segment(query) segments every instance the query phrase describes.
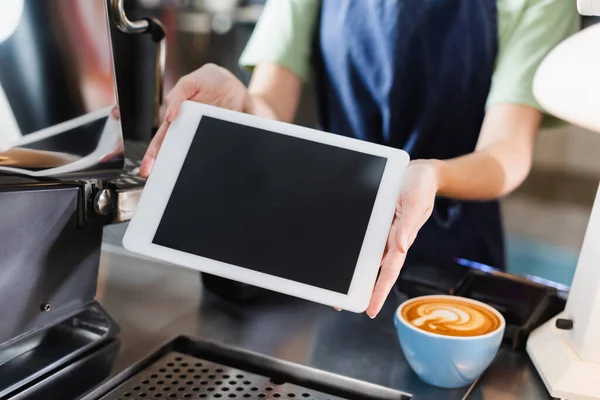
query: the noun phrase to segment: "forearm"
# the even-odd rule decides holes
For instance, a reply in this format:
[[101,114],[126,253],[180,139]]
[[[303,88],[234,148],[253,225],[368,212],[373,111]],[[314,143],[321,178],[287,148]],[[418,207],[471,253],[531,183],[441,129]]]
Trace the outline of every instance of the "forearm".
[[278,120],[286,122],[293,122],[298,105],[302,87],[302,83],[298,76],[289,70],[277,65],[268,63],[258,65],[254,70],[250,84],[248,88],[244,111],[251,114],[266,118]]
[[525,180],[531,168],[535,139],[542,117],[539,111],[526,106],[514,105],[500,105],[488,110],[481,130],[479,143],[475,152],[467,155],[444,161],[434,162],[438,171],[438,194],[447,197],[465,200],[489,200],[498,198],[508,194],[515,189]]
[[248,93],[247,98],[245,102],[244,113],[250,114],[264,118],[275,120],[279,120],[273,108],[269,103],[264,101],[260,96],[256,96]]
[[463,200],[489,200],[498,198],[508,194],[518,187],[528,175],[531,167],[532,155],[531,151],[524,146],[518,147],[508,141],[500,141],[468,155],[448,160],[436,162],[438,173],[438,195]]

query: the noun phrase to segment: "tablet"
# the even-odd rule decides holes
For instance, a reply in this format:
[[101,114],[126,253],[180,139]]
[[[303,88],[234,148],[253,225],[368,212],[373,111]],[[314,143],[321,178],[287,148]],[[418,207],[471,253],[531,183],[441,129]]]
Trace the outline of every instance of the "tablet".
[[409,162],[408,154],[404,151],[337,135],[187,101],[182,104],[180,113],[170,126],[123,241],[124,247],[129,251],[184,267],[353,312],[364,312],[368,306],[386,244],[404,174]]

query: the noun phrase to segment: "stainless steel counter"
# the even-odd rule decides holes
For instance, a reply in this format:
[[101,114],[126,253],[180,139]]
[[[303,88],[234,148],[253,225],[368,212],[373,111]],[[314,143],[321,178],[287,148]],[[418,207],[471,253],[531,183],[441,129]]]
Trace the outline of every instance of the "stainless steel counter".
[[259,304],[236,306],[203,292],[198,272],[142,259],[129,255],[118,246],[106,244],[102,258],[97,299],[121,327],[119,353],[110,375],[115,375],[134,362],[142,358],[165,342],[181,334],[193,335],[299,364],[400,390],[412,394],[415,399],[513,399],[545,399],[550,398],[526,355],[502,349],[494,364],[473,388],[447,391],[427,386],[416,377],[405,361],[399,346],[392,320],[393,310],[402,300],[399,295],[391,296],[380,316],[374,320],[362,315],[336,311],[327,307],[276,295],[269,301]]

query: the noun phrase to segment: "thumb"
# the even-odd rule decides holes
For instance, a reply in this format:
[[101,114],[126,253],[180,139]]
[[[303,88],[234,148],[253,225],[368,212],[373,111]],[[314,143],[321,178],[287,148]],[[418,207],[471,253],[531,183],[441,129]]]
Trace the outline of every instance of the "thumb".
[[189,74],[180,79],[166,97],[164,102],[166,107],[165,122],[170,123],[177,117],[182,102],[193,98],[198,92],[197,84],[194,79]]

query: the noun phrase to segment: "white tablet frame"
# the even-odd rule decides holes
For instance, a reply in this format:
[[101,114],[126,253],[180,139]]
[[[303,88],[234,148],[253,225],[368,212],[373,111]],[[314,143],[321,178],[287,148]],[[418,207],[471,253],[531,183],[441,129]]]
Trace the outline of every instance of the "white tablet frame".
[[[404,174],[409,164],[409,155],[401,150],[329,133],[192,102],[186,101],[181,106],[180,113],[170,126],[138,204],[124,237],[123,244],[128,251],[185,267],[300,298],[354,312],[364,312],[368,307],[393,218]],[[339,293],[218,261],[168,248],[152,243],[154,237],[202,116],[207,116],[282,134],[386,158],[386,164],[352,280],[347,294]]]

